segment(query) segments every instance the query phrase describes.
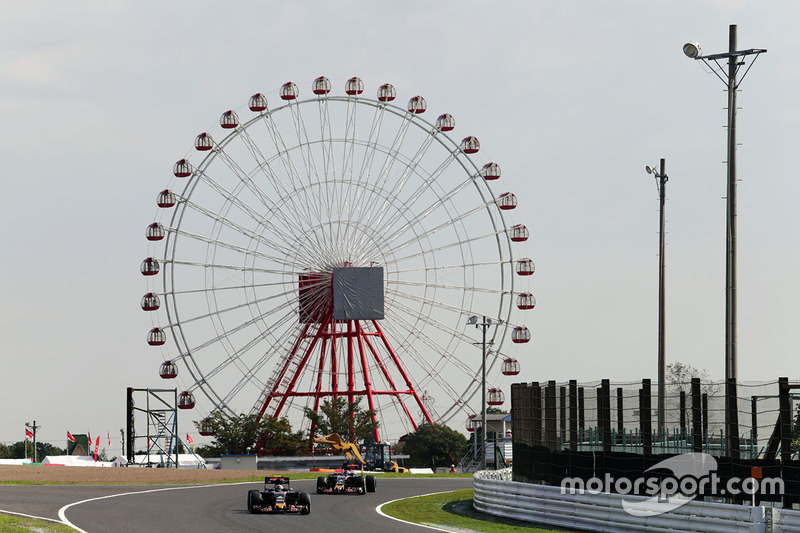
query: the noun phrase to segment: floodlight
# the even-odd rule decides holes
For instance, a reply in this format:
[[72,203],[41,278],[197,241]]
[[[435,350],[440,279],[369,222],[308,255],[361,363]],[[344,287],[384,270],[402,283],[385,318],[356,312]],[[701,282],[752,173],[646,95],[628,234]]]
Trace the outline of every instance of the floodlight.
[[646,171],[648,174],[652,174],[655,172],[655,168],[648,165],[646,167]]
[[467,322],[470,325],[477,325],[479,318],[476,316],[474,315],[470,317]]
[[683,47],[683,51],[686,56],[692,59],[697,59],[702,53],[699,42],[688,42]]

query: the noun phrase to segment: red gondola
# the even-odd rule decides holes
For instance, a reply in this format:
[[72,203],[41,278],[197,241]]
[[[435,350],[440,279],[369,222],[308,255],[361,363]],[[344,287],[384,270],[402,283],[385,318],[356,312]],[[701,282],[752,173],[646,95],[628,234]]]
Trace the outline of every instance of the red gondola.
[[520,365],[517,359],[511,358],[506,358],[503,363],[501,369],[502,374],[507,375],[518,375],[520,372]]
[[408,103],[407,108],[410,113],[416,114],[420,114],[425,112],[427,108],[427,104],[425,100],[422,96],[417,95],[410,99]]
[[148,332],[147,339],[147,343],[152,346],[157,346],[164,345],[166,341],[166,334],[161,328],[155,327]]
[[141,301],[141,308],[145,311],[153,311],[159,309],[160,305],[160,300],[158,296],[154,293],[148,291],[143,297]]
[[292,82],[286,82],[281,88],[279,93],[282,100],[288,101],[297,99],[299,95],[299,91],[297,85]]
[[516,208],[517,204],[517,199],[515,195],[511,192],[507,192],[500,195],[497,200],[497,204],[500,209],[505,210],[511,210]]
[[239,120],[237,114],[231,110],[228,110],[221,115],[220,120],[220,126],[224,129],[232,129],[236,128],[239,124]]
[[185,159],[181,159],[174,164],[173,169],[173,174],[177,177],[181,178],[190,176],[193,170],[189,162]]
[[468,136],[462,140],[460,147],[463,152],[467,154],[473,154],[478,152],[480,148],[480,144],[476,136]]
[[379,87],[377,95],[377,99],[382,102],[388,102],[394,100],[396,97],[396,91],[393,85],[386,83]]
[[214,142],[212,137],[208,133],[204,132],[196,137],[194,145],[197,151],[208,151],[212,149]]
[[512,332],[512,342],[517,343],[526,343],[530,341],[531,337],[530,330],[523,326],[516,326]]
[[162,363],[159,370],[159,374],[162,379],[172,379],[176,378],[178,373],[177,366],[172,361],[168,360]]
[[167,189],[160,191],[157,197],[157,203],[158,207],[163,208],[170,208],[174,206],[176,202],[176,197],[174,193]]
[[533,309],[536,303],[535,298],[532,294],[527,292],[523,292],[518,295],[516,302],[518,309],[524,310]]
[[254,112],[262,112],[267,109],[267,101],[266,96],[260,93],[256,93],[250,97],[248,105],[249,109]]
[[487,404],[494,406],[501,405],[503,404],[505,399],[504,394],[501,389],[495,388],[490,388],[487,392]]
[[529,237],[529,231],[525,225],[521,224],[517,224],[510,228],[510,237],[513,242],[522,242],[526,241]]
[[155,222],[147,226],[146,232],[146,236],[147,240],[152,241],[158,241],[163,239],[165,235],[165,231],[162,225],[157,222]]
[[200,423],[199,427],[199,431],[200,435],[205,436],[213,436],[216,434],[212,423],[209,418],[204,418]]
[[140,271],[143,275],[148,276],[152,276],[158,274],[160,267],[159,263],[156,259],[152,257],[148,257],[141,263],[140,267]]
[[195,407],[195,401],[194,397],[192,393],[188,391],[184,391],[180,393],[178,401],[178,409],[191,409]]
[[446,113],[441,115],[437,118],[436,127],[441,131],[452,131],[455,127],[455,120],[453,116]]
[[363,82],[360,78],[356,77],[352,77],[348,79],[345,85],[345,93],[351,96],[362,94],[364,90],[364,86]]
[[500,167],[497,163],[491,162],[484,165],[481,170],[480,174],[485,180],[489,181],[499,179],[501,172]]
[[312,92],[316,95],[321,95],[328,94],[331,90],[331,84],[328,78],[321,76],[314,80],[312,87]]
[[535,271],[535,265],[531,259],[527,258],[524,258],[517,261],[516,266],[516,271],[518,275],[523,276],[527,276],[532,275]]

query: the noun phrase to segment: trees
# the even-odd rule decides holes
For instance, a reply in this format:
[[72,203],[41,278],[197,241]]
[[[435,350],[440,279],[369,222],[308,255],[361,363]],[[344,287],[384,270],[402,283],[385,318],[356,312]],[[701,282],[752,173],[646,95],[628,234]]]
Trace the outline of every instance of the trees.
[[[0,444],[0,458],[16,459],[33,458],[33,448],[31,441],[19,441],[9,445]],[[37,456],[40,461],[47,456],[63,455],[64,451],[58,447],[46,442],[37,442],[36,446],[37,450]]]
[[424,423],[416,431],[407,435],[402,449],[404,453],[408,453],[412,464],[437,467],[438,466],[448,466],[458,463],[466,452],[469,445],[467,438],[462,434],[445,425]]
[[[254,453],[261,455],[297,455],[302,448],[302,432],[293,433],[288,419],[284,417],[279,419],[265,416],[258,420],[257,415],[251,414],[241,414],[235,417],[227,415],[219,411],[215,411],[206,418],[215,434],[213,444],[198,447],[197,452],[203,456],[235,455],[239,454]],[[199,429],[202,421],[194,421],[195,426]]]
[[335,433],[352,442],[357,442],[373,434],[378,427],[378,422],[373,420],[374,412],[360,408],[360,398],[350,404],[345,396],[339,396],[332,399],[327,399],[323,401],[317,412],[307,407],[304,410],[304,414],[312,423],[313,430],[310,436],[312,438],[318,434],[325,435]]
[[680,396],[682,391],[685,394],[688,408],[691,400],[691,382],[692,378],[699,378],[701,382],[701,393],[705,394],[710,398],[718,395],[721,391],[721,387],[709,381],[708,373],[707,369],[699,370],[689,364],[678,362],[674,362],[667,365],[665,379],[668,389],[666,395],[666,403],[667,417],[669,422],[677,422],[680,418]]

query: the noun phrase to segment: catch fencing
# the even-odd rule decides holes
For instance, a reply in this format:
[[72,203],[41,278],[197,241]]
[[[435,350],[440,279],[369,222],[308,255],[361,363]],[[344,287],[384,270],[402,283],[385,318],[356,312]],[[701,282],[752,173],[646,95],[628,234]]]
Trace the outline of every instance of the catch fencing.
[[580,383],[574,380],[558,383],[554,381],[513,384],[511,392],[513,441],[531,446],[544,446],[552,450],[623,452],[646,454],[677,454],[689,452],[701,452],[720,457],[743,458],[792,459],[791,438],[793,422],[792,390],[800,387],[799,383],[790,383],[786,377],[775,381],[754,383],[737,381],[713,382],[696,379],[668,384],[665,388],[663,423],[659,419],[657,385],[646,379],[639,382],[612,383],[608,380]]

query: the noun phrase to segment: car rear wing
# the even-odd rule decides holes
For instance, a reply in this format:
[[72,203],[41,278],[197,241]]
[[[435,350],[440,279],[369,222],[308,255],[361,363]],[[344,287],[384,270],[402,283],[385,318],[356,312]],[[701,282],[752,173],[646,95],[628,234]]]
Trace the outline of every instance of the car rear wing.
[[273,484],[271,485],[280,484],[284,484],[284,483],[288,484],[290,480],[289,477],[282,476],[284,477],[266,477],[265,480],[265,484]]

